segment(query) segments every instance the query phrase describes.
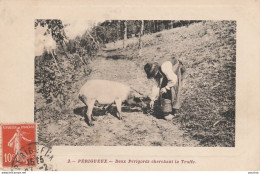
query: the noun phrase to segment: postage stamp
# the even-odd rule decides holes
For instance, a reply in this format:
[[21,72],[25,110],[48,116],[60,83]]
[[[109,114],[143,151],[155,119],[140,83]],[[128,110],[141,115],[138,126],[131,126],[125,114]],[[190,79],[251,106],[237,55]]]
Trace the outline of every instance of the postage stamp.
[[[36,129],[36,125],[34,124],[11,124],[9,125],[2,125],[2,153],[3,159],[2,163],[3,167],[12,167],[12,164],[19,164],[20,167],[27,166],[34,166],[37,164],[35,163],[36,157],[36,146],[34,142],[36,141],[36,137],[35,135]],[[27,147],[28,148],[23,148],[23,147]],[[30,144],[29,146],[27,145]]]

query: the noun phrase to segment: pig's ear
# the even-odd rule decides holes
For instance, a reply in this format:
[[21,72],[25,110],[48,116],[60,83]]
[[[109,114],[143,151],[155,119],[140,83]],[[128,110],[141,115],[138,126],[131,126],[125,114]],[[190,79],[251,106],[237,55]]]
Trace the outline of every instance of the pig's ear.
[[131,90],[129,93],[128,98],[129,99],[133,98],[135,96],[134,91]]

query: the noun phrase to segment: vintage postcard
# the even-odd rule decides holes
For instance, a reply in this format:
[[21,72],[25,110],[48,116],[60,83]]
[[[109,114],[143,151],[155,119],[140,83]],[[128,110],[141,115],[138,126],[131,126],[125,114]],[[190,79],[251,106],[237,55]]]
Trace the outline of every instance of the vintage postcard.
[[256,0],[236,1],[166,1],[60,1],[5,1],[0,1],[0,82],[1,150],[0,169],[4,171],[85,171],[105,170],[150,171],[182,171],[205,170],[209,171],[234,170],[258,171],[260,164],[259,106],[260,102],[259,56],[260,32],[260,2]]

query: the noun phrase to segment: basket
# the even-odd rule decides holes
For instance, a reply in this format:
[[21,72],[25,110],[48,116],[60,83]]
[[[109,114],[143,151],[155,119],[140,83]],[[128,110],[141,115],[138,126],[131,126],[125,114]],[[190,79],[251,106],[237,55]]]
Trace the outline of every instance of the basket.
[[166,99],[162,98],[161,101],[161,109],[163,113],[171,113],[172,111],[172,103],[170,99]]

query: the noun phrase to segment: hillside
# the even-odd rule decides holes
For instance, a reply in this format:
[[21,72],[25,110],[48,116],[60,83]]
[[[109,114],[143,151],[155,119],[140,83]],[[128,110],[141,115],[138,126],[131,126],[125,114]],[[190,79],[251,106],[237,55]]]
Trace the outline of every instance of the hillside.
[[[122,42],[111,43],[107,44],[106,50],[100,51],[96,57],[87,67],[91,69],[91,73],[87,76],[80,75],[74,85],[73,92],[67,96],[68,100],[65,107],[60,107],[43,104],[42,98],[39,93],[35,93],[35,120],[40,123],[38,136],[38,141],[43,144],[54,145],[75,145],[150,146],[220,146],[231,147],[235,146],[235,88],[236,66],[236,23],[231,21],[206,21],[164,31],[142,37],[144,45],[141,58],[138,55],[138,44],[137,38],[132,38],[128,40],[128,46],[126,50],[122,50]],[[96,120],[93,127],[89,127],[85,122],[83,116],[84,105],[77,99],[77,93],[82,85],[89,79],[107,79],[121,82],[129,85],[146,95],[150,95],[150,90],[153,82],[147,79],[142,67],[148,62],[162,62],[171,58],[173,56],[182,60],[187,69],[188,76],[184,81],[182,94],[183,96],[183,104],[178,114],[179,117],[170,121],[159,119],[152,113],[144,114],[140,108],[131,108],[124,106],[122,115],[124,120],[119,120],[113,115],[113,111],[106,115],[97,106],[94,110],[94,116]]]

